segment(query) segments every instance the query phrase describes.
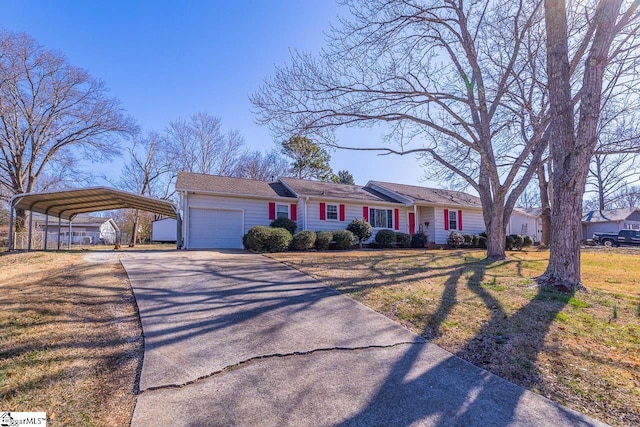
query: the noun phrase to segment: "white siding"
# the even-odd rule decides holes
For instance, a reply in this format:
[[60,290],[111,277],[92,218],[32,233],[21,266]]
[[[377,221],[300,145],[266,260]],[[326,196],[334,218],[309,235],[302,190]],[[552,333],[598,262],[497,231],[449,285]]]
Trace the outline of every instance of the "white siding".
[[[412,212],[412,208],[408,209],[401,205],[392,205],[370,204],[363,202],[356,204],[350,204],[342,202],[327,200],[328,201],[310,200],[307,203],[307,223],[304,229],[315,231],[325,231],[344,230],[350,222],[357,218],[363,218],[363,207],[382,209],[399,209],[399,230],[393,230],[409,233],[408,216],[408,211]],[[320,203],[330,204],[334,204],[338,205],[338,220],[320,220]],[[339,204],[345,205],[345,216],[344,221],[339,221]],[[373,241],[375,234],[379,229],[375,228],[372,236],[369,241]]]
[[457,230],[458,231],[465,234],[477,234],[486,230],[483,217],[482,210],[469,208],[453,208],[435,207],[434,211],[435,217],[435,240],[432,240],[432,236],[429,236],[429,240],[439,244],[446,244],[449,233],[456,230],[445,230],[444,217],[444,210],[446,209],[453,210],[462,210],[462,230]]
[[[435,218],[435,209],[432,207],[418,207],[418,231],[421,231],[426,234],[429,242],[435,242],[435,227],[436,223]],[[428,226],[424,224],[428,222]]]
[[[274,202],[278,204],[286,204],[297,203],[296,199],[284,201],[280,200],[265,200],[249,198],[224,197],[199,194],[189,194],[184,197],[184,207],[183,236],[185,244],[185,248],[189,249],[188,243],[190,240],[189,232],[190,226],[188,213],[190,208],[208,208],[244,211],[242,233],[245,234],[251,227],[259,225],[268,226],[271,221],[269,218],[269,203]],[[302,213],[298,211],[297,215],[299,219]]]
[[525,215],[519,212],[514,211],[511,216],[508,227],[506,231],[507,235],[512,234],[521,234],[530,236],[534,241],[539,241],[537,226],[537,219],[528,215]]
[[152,241],[169,242],[175,242],[177,238],[177,220],[173,218],[167,218],[159,220],[152,222]]

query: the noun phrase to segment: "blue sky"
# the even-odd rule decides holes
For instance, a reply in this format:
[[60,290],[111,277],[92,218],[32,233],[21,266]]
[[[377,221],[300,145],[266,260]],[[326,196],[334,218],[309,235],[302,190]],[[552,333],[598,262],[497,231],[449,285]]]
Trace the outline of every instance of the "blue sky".
[[[265,78],[273,74],[275,65],[283,65],[288,61],[290,48],[317,54],[332,23],[336,23],[338,14],[346,13],[331,0],[286,0],[258,1],[232,0],[228,1],[210,0],[161,1],[137,0],[84,1],[78,0],[2,0],[0,26],[12,31],[24,31],[48,48],[62,51],[72,64],[87,69],[91,75],[104,80],[112,95],[120,99],[127,112],[137,120],[142,129],[162,131],[170,121],[202,111],[221,118],[224,129],[238,129],[251,148],[268,151],[276,147],[267,127],[255,125],[248,96],[256,91]],[[333,151],[331,163],[334,171],[346,169],[353,174],[357,183],[363,184],[371,179],[418,185],[436,185],[423,180],[424,171],[414,157],[378,156],[372,153]],[[350,129],[338,133],[340,142],[375,143],[382,141],[381,131]],[[91,165],[97,175],[120,170],[120,163],[110,165]]]

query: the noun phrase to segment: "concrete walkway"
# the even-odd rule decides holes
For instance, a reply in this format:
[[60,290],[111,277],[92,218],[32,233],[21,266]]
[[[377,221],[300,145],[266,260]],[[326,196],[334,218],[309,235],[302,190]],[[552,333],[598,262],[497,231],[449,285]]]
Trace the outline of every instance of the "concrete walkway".
[[587,426],[603,424],[554,403],[480,369],[427,342],[396,323],[299,272],[263,256],[239,252],[169,252],[165,253],[139,253],[122,261],[131,281],[139,308],[145,340],[145,350],[138,398],[132,422],[132,426],[429,426]]

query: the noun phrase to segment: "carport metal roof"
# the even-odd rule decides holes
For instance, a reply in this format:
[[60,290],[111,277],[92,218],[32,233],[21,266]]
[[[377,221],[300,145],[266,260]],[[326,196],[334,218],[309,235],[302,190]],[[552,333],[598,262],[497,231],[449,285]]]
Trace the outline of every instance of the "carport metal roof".
[[138,209],[162,215],[173,218],[177,218],[177,212],[175,206],[169,201],[143,196],[106,187],[92,187],[88,188],[62,191],[18,194],[12,198],[11,206],[15,209],[22,209],[72,221],[77,214],[127,208]]

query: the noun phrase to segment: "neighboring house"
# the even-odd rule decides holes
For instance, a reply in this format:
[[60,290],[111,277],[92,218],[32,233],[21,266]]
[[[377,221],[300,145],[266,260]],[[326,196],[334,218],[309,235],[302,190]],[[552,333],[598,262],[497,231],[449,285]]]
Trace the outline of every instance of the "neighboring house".
[[177,220],[174,218],[165,218],[161,219],[155,220],[152,223],[152,231],[151,240],[155,242],[172,243],[177,241]]
[[[481,205],[478,197],[461,192],[374,181],[362,186],[286,178],[271,182],[180,172],[177,179],[176,188],[180,195],[183,215],[183,247],[188,249],[205,248],[242,248],[242,236],[252,227],[258,225],[268,226],[273,219],[284,217],[296,221],[300,230],[332,230],[345,229],[354,218],[364,218],[373,226],[374,234],[381,229],[390,229],[411,234],[418,232],[427,233],[430,243],[445,244],[450,231],[475,234],[485,231]],[[513,231],[518,234],[524,229],[533,229],[528,234],[535,235],[535,217],[519,211],[514,217]],[[531,222],[525,228],[522,224],[527,221]]]
[[57,234],[60,230],[60,240],[66,243],[71,232],[71,244],[115,244],[117,235],[120,231],[119,228],[112,218],[99,217],[83,214],[76,216],[71,222],[71,227],[69,227],[69,221],[62,219],[59,225],[58,218],[50,217],[47,223],[45,215],[33,213],[33,228],[37,231],[43,231],[46,229],[49,234]]
[[583,236],[584,240],[592,238],[594,232],[604,232],[617,233],[621,230],[626,229],[640,230],[640,208],[624,208],[622,209],[617,209],[597,211],[592,211],[584,213],[582,218]]

